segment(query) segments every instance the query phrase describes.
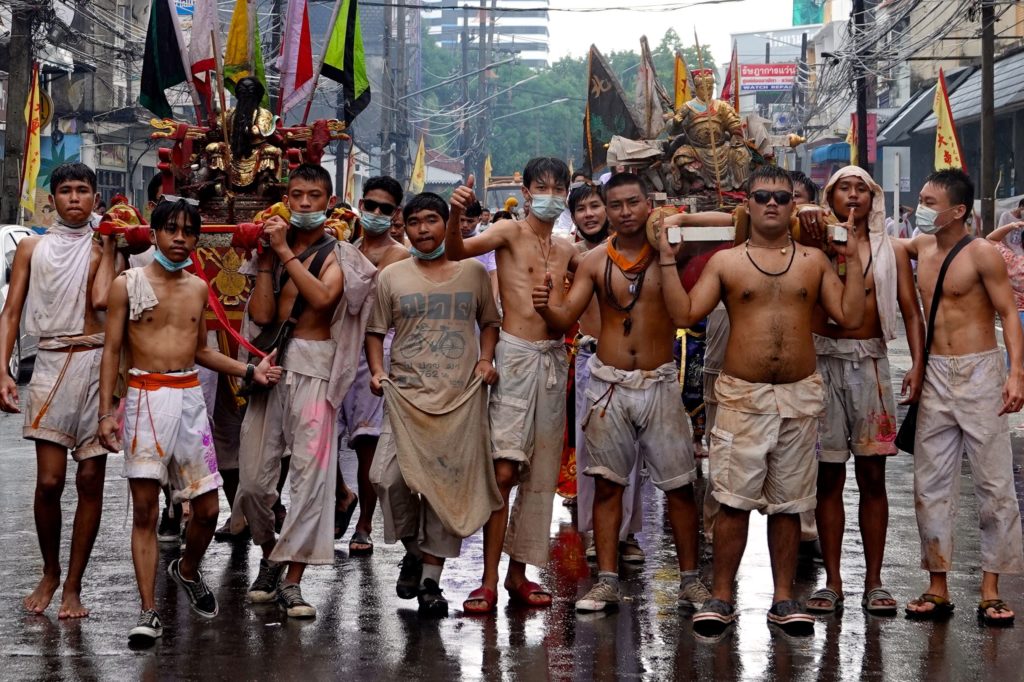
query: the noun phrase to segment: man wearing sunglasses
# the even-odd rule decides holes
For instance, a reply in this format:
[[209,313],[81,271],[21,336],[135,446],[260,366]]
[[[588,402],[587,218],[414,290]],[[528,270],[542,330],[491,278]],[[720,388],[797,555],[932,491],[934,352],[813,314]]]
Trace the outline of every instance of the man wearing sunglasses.
[[813,634],[813,620],[791,593],[800,536],[799,514],[815,507],[817,420],[823,405],[823,381],[818,373],[811,327],[815,308],[820,304],[831,318],[846,329],[858,329],[863,322],[864,302],[863,268],[859,251],[860,236],[853,229],[847,244],[834,244],[836,251],[847,258],[848,272],[845,287],[822,251],[795,243],[789,229],[794,208],[792,180],[786,170],[767,165],[752,172],[746,205],[750,218],[751,236],[742,244],[713,254],[689,295],[680,287],[666,287],[666,303],[679,327],[689,326],[706,317],[721,299],[726,303],[731,330],[721,374],[716,383],[718,411],[710,439],[713,495],[721,504],[714,535],[712,598],[693,616],[694,630],[702,636],[719,636],[736,618],[733,585],[746,542],[750,510],[768,514],[768,531],[774,581],[773,603],[767,620],[793,635]]
[[[377,504],[377,494],[368,476],[379,439],[383,413],[383,398],[372,394],[369,387],[371,377],[364,349],[360,354],[356,378],[346,395],[339,413],[339,439],[348,436],[347,445],[356,451],[358,462],[358,501],[360,512],[349,546],[350,556],[368,556],[374,551],[371,537],[373,514]],[[403,198],[403,191],[397,180],[388,176],[377,176],[367,180],[363,187],[363,195],[359,202],[360,220],[363,230],[356,246],[379,271],[391,264],[411,257],[408,249],[393,238],[391,232],[393,219]],[[356,501],[351,495],[345,496],[347,486],[339,486],[343,489],[336,498],[336,539],[344,532]],[[384,338],[384,355],[386,366],[390,356],[391,332]]]

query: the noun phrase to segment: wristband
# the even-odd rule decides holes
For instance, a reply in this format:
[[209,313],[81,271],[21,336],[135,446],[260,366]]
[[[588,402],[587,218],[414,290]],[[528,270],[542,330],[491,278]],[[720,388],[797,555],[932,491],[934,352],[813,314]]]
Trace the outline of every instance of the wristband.
[[245,383],[251,383],[256,369],[252,363],[247,364],[244,379]]
[[115,413],[112,412],[101,415],[98,419],[98,423],[100,423],[104,420],[108,418],[114,418],[114,414]]
[[270,269],[258,269],[257,272],[260,273],[272,274],[274,270]]
[[293,255],[292,257],[286,260],[282,263],[282,267],[287,266],[287,264],[291,262],[292,261],[297,259],[297,255]]
[[669,266],[675,267],[678,265],[675,261],[667,263],[659,261],[659,265],[664,267],[668,267]]

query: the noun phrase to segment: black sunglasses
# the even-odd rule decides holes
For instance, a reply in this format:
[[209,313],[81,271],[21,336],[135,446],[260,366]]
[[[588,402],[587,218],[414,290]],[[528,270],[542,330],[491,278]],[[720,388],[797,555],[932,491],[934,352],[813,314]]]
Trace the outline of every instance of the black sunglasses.
[[370,199],[363,199],[363,208],[365,212],[372,213],[379,209],[380,213],[385,216],[391,216],[397,208],[396,205],[388,203],[380,202]]
[[773,197],[777,205],[788,205],[793,199],[793,192],[778,190],[779,191],[757,190],[750,193],[756,203],[766,206]]

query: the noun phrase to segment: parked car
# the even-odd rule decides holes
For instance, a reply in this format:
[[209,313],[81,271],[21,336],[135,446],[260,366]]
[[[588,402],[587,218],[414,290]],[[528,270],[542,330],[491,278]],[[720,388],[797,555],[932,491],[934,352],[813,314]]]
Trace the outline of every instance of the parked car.
[[[6,302],[15,253],[18,243],[24,238],[35,234],[31,229],[18,225],[0,225],[0,252],[2,256],[0,260],[0,309]],[[8,370],[17,381],[25,381],[28,377],[30,368],[38,349],[38,338],[21,333],[16,340],[12,353]]]

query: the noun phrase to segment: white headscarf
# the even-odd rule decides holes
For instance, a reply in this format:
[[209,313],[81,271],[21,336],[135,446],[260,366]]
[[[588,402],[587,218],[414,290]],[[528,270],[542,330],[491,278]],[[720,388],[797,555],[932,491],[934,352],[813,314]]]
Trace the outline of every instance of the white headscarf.
[[869,187],[872,193],[872,203],[868,218],[869,237],[877,307],[884,339],[890,341],[896,338],[899,315],[897,293],[897,272],[894,250],[890,238],[885,229],[885,202],[883,190],[864,169],[851,165],[836,171],[829,180],[824,189],[822,200],[824,207],[832,209],[828,205],[832,189],[841,178],[855,177],[864,181]]

